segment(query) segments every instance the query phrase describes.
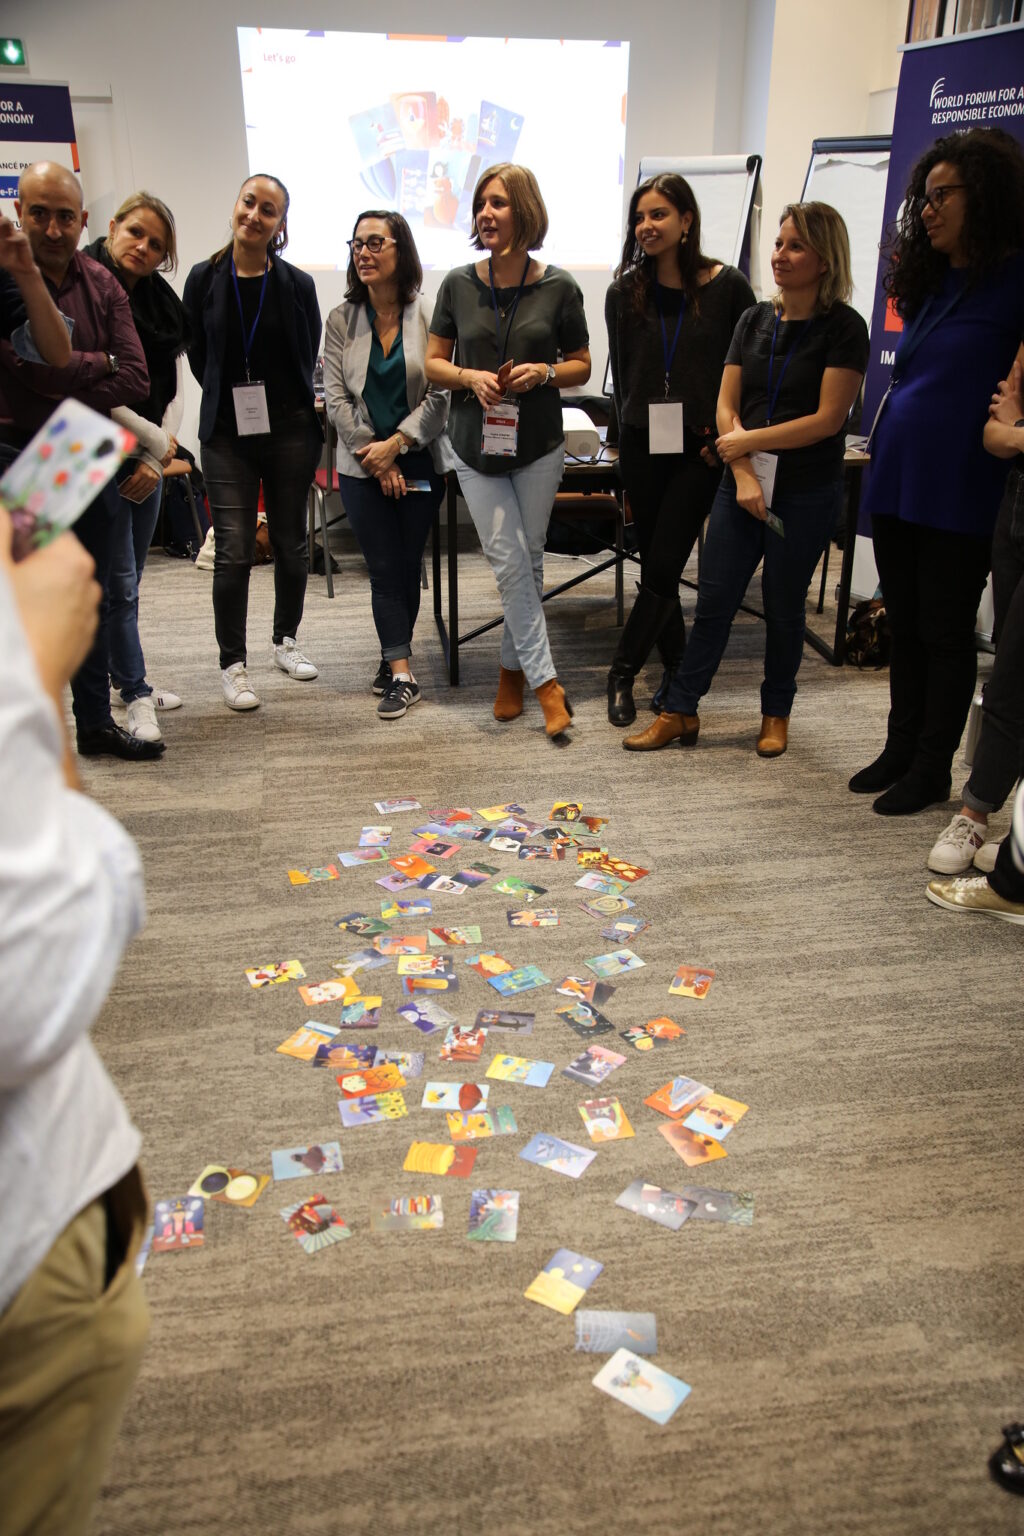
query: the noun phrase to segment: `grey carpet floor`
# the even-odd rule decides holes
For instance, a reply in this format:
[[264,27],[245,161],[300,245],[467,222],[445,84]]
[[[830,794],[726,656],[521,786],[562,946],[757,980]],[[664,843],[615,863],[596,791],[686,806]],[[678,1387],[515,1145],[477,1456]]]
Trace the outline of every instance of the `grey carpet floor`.
[[[414,658],[425,700],[402,722],[379,723],[368,687],[377,661],[364,569],[344,540],[335,602],[313,577],[300,642],[322,668],[318,683],[295,684],[269,665],[272,570],[254,572],[250,609],[251,671],[264,699],[255,715],[232,716],[221,703],[207,575],[154,553],[143,582],[142,627],[150,678],[182,693],[186,707],[163,718],[168,751],[157,765],[84,764],[85,787],[124,820],[143,850],[150,912],[94,1034],[145,1138],[145,1172],[154,1198],[183,1193],[208,1161],[269,1172],[271,1149],[338,1137],[346,1168],[319,1183],[354,1230],[351,1240],[309,1258],[287,1234],[278,1209],[314,1191],[314,1181],[270,1186],[252,1211],[209,1206],[202,1250],[150,1257],[144,1278],[153,1316],[151,1339],[96,1518],[102,1536],[174,1536],[180,1532],[575,1532],[957,1533],[1024,1531],[1024,1507],[988,1482],[984,1464],[1005,1419],[1024,1413],[1021,1196],[1022,930],[942,913],[924,899],[925,855],[952,808],[883,821],[845,782],[881,745],[888,675],[838,671],[806,652],[787,756],[769,763],[754,755],[763,630],[741,617],[704,712],[698,748],[633,756],[604,719],[603,678],[616,637],[610,581],[604,576],[549,607],[553,652],[578,714],[568,747],[548,743],[535,702],[514,725],[493,722],[497,634],[463,649],[463,687],[447,689],[426,593]],[[380,900],[373,867],[343,871],[340,881],[292,889],[285,873],[354,846],[377,798],[407,794],[428,806],[519,801],[537,821],[565,797],[609,818],[606,846],[652,871],[632,892],[652,927],[635,943],[646,967],[621,979],[605,1010],[619,1029],[666,1013],[686,1028],[685,1040],[645,1057],[635,1052],[608,1083],[635,1124],[636,1138],[605,1145],[578,1183],[521,1161],[518,1148],[538,1129],[586,1142],[577,1106],[589,1093],[559,1075],[583,1045],[556,1016],[553,987],[527,994],[518,1005],[538,1015],[522,1053],[557,1064],[548,1088],[496,1087],[491,1101],[513,1106],[521,1134],[484,1142],[470,1180],[420,1178],[400,1171],[410,1140],[446,1138],[410,1083],[406,1121],[343,1132],[331,1078],[274,1050],[309,1014],[292,985],[252,992],[244,967],[298,956],[314,981],[354,947],[333,920]],[[694,1389],[669,1426],[657,1427],[591,1387],[602,1358],[574,1350],[574,1323],[523,1299],[527,1284],[563,1245],[605,1264],[584,1306],[656,1312],[659,1363]],[[609,946],[578,902],[574,865],[542,865],[562,926],[536,935],[506,928],[507,901],[488,889],[434,899],[435,922],[480,922],[486,945],[557,980]],[[675,1074],[690,1075],[751,1106],[719,1162],[691,1172],[673,1155],[643,1097]],[[751,1229],[690,1222],[675,1234],[616,1207],[614,1198],[637,1176],[673,1189],[688,1181],[754,1193]],[[521,1190],[519,1237],[513,1246],[466,1242],[469,1190],[477,1185]],[[444,1196],[443,1232],[371,1237],[371,1201],[425,1189]],[[398,978],[386,970],[377,1045],[427,1051],[426,1076],[474,1078],[473,1067],[442,1068],[435,1046],[397,1018]],[[494,586],[479,554],[461,556],[465,624],[495,612]],[[716,969],[706,1001],[670,998],[667,982],[684,961]],[[450,1009],[465,1023],[494,998],[468,969]],[[420,817],[394,817],[397,845]]]

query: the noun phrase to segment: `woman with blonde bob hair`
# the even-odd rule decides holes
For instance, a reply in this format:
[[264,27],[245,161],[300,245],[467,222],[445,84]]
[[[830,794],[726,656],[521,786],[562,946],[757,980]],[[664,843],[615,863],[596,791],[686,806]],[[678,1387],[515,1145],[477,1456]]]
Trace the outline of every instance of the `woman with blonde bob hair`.
[[659,716],[647,730],[624,741],[627,750],[652,750],[674,741],[693,746],[699,733],[698,703],[710,687],[749,581],[761,560],[765,639],[764,679],[761,689],[762,722],[755,749],[761,757],[777,757],[787,749],[789,720],[803,648],[806,595],[815,569],[835,525],[841,504],[845,423],[859,391],[868,355],[867,329],[861,316],[847,304],[852,290],[848,234],[842,216],[827,204],[811,202],[784,207],[771,261],[777,294],[741,315],[726,358],[717,408],[717,453],[727,466],[712,508],[701,566],[696,617],[687,648],[668,688]]
[[453,392],[448,428],[460,485],[501,595],[504,617],[495,719],[509,722],[522,713],[525,682],[537,693],[549,737],[559,735],[571,724],[572,710],[555,674],[542,606],[544,548],[554,497],[564,469],[564,449],[560,389],[584,384],[590,376],[589,339],[580,288],[569,274],[530,255],[548,234],[547,214],[534,173],[523,167],[501,162],[482,173],[473,195],[473,246],[486,254],[483,260],[449,273],[441,285],[430,326],[425,372],[430,383]]

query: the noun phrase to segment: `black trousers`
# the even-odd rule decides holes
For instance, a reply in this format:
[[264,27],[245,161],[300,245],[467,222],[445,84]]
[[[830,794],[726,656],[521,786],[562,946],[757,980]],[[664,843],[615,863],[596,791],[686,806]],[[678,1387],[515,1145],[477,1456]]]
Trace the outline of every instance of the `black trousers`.
[[711,469],[700,457],[700,439],[687,432],[684,454],[650,454],[648,431],[623,424],[620,437],[620,469],[632,512],[641,558],[641,585],[663,598],[677,597],[680,577],[710,510],[723,473],[720,464]]
[[973,810],[990,812],[1001,808],[1024,769],[1024,472],[1014,466],[1008,478],[993,537],[992,554],[995,660],[984,694],[982,728],[969,780],[964,790],[964,802]]

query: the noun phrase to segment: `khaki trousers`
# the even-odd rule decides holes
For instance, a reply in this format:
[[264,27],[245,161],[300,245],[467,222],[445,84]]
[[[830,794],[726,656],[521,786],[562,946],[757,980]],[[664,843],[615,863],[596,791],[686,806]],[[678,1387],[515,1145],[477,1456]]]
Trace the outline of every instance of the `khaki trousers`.
[[[149,1311],[135,1265],[149,1212],[141,1174],[136,1167],[108,1192],[75,1216],[0,1319],[0,1536],[79,1536],[86,1532],[149,1329]],[[108,1247],[120,1262],[107,1286]]]

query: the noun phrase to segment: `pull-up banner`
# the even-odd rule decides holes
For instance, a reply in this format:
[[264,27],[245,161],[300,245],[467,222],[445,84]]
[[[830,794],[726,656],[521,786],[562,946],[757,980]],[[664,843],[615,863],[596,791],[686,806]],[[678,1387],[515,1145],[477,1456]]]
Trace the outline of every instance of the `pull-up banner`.
[[[883,241],[902,213],[905,192],[914,164],[936,139],[977,127],[997,127],[1011,133],[1024,145],[1024,26],[958,36],[908,48],[903,53],[898,88],[885,201]],[[865,382],[863,422],[870,423],[888,384],[894,352],[903,325],[887,303],[881,280],[888,264],[884,256],[879,261],[871,323],[871,352]]]
[[67,84],[35,84],[24,81],[0,80],[0,213],[13,220],[15,216],[13,205],[19,177],[25,166],[40,160],[54,161],[79,174],[80,169],[69,88]]

